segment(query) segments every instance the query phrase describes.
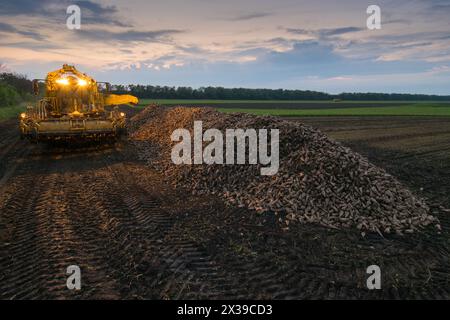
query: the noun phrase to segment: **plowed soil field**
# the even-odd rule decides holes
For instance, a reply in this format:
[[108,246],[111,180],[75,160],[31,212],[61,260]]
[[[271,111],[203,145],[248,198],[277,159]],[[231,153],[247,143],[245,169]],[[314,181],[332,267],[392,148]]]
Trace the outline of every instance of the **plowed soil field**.
[[[375,234],[362,235],[356,230],[336,230],[314,225],[295,225],[288,231],[283,230],[274,216],[228,206],[214,196],[193,196],[188,190],[174,189],[164,182],[163,175],[139,160],[132,145],[125,139],[113,145],[88,145],[75,147],[35,145],[19,140],[15,121],[0,122],[0,277],[0,299],[212,299],[227,298],[250,299],[450,299],[450,221],[448,213],[450,184],[450,121],[437,119],[321,119],[309,118],[304,120],[369,157],[376,164],[388,170],[421,196],[425,196],[435,215],[440,218],[443,230],[441,234],[425,233],[385,238]],[[366,286],[366,268],[374,263],[382,269],[382,290],[369,291]],[[82,290],[72,291],[66,288],[66,267],[77,264],[81,269]]]

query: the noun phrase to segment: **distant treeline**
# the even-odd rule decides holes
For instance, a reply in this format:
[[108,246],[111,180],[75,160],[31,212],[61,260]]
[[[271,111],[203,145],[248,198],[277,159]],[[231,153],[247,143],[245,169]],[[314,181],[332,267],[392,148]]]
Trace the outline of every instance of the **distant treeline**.
[[112,85],[113,92],[118,94],[131,93],[139,98],[156,99],[209,99],[232,100],[331,100],[335,99],[340,100],[360,101],[364,100],[377,101],[450,101],[450,96],[411,94],[396,94],[374,93],[343,93],[335,95],[315,91],[303,90],[267,89],[232,88],[214,87],[203,87],[196,89],[188,87],[153,86],[151,85]]
[[0,107],[6,107],[16,105],[25,100],[29,98],[31,94],[32,82],[26,78],[26,76],[10,73],[0,73]]
[[[232,88],[216,87],[201,87],[197,89],[190,87],[155,86],[149,85],[112,85],[112,91],[119,94],[128,93],[132,94],[142,99],[209,99],[232,100],[333,100],[360,101],[364,100],[369,101],[450,101],[450,96],[410,94],[360,93],[343,93],[335,95],[315,91],[303,90],[265,89]],[[13,73],[0,73],[0,106],[6,106],[16,104],[21,101],[30,99],[32,88],[31,82],[26,76]]]

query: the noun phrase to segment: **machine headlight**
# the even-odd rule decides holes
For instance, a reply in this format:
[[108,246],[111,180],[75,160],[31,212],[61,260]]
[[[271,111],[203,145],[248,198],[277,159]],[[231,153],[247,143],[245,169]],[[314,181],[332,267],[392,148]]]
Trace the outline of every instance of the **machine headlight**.
[[21,113],[20,116],[21,119],[25,119],[27,117],[26,113]]
[[57,83],[61,85],[68,85],[69,83],[68,79],[64,78],[60,78],[62,79],[57,79],[56,82]]
[[120,115],[121,117],[125,117],[125,113],[123,112],[121,112]]
[[81,86],[86,86],[87,85],[87,81],[83,79],[79,79],[78,81],[78,85]]

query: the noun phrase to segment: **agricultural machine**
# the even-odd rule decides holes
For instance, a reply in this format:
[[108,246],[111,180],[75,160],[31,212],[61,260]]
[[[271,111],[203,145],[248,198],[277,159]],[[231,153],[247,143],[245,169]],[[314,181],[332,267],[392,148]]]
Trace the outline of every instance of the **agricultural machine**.
[[118,110],[118,105],[127,104],[137,104],[139,99],[130,95],[118,95],[110,94],[110,84],[105,82],[97,82],[92,78],[80,72],[74,66],[66,65],[61,69],[48,73],[45,80],[33,79],[33,89],[35,96],[39,95],[41,83],[44,83],[45,91],[44,97],[38,101],[35,106],[28,106],[26,112],[19,115],[21,136],[36,141],[83,140],[89,139],[102,140],[111,138],[115,139],[125,132],[126,114]]

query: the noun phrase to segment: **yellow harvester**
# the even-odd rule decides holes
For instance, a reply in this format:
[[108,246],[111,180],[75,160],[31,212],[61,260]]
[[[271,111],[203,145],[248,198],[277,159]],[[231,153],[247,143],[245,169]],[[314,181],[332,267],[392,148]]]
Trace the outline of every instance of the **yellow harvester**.
[[[121,104],[137,104],[139,99],[130,95],[115,95],[109,93],[110,83],[97,82],[92,78],[76,70],[75,66],[63,65],[64,68],[48,73],[46,80],[33,80],[33,90],[35,95],[39,94],[40,82],[45,82],[45,93],[43,98],[34,106],[27,107],[27,111],[19,115],[21,136],[29,138],[35,141],[48,141],[78,139],[97,139],[118,138],[125,130],[125,113],[119,111],[117,106]],[[116,106],[110,110],[104,108],[108,106]]]

